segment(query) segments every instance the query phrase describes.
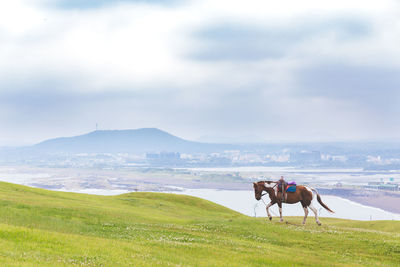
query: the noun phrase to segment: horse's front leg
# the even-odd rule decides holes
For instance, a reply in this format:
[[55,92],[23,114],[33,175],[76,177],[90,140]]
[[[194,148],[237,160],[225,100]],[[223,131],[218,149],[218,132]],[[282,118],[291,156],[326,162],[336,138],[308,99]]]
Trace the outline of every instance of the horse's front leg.
[[280,202],[278,202],[280,217],[280,222],[283,222],[282,209],[282,203]]
[[276,203],[273,201],[271,201],[266,207],[266,209],[269,220],[272,220],[272,217],[269,211],[269,207],[270,207]]

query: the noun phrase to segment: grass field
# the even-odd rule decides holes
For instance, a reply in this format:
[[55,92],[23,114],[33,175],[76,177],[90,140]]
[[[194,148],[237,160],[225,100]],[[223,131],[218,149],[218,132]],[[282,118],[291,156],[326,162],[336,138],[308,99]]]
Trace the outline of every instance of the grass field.
[[245,216],[211,202],[188,196],[157,193],[133,193],[116,196],[99,196],[50,191],[0,182],[0,266],[63,266],[67,265],[92,266],[153,266],[157,265],[170,266],[377,266],[400,266],[400,221],[378,221],[366,222],[321,218],[323,226],[318,227],[311,216],[306,226],[301,225],[302,217],[288,217],[286,223],[279,223],[276,217],[271,223],[262,218],[253,218]]

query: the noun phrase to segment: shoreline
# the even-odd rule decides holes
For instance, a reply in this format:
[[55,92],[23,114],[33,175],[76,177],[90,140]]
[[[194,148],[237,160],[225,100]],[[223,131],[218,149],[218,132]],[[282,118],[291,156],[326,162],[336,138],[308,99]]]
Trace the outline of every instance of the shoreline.
[[379,190],[371,190],[363,189],[365,190],[357,189],[339,189],[335,188],[331,189],[321,188],[317,190],[323,194],[327,195],[331,195],[341,197],[355,202],[363,205],[378,208],[383,210],[389,212],[400,214],[400,205],[397,204],[400,203],[400,193],[396,192],[387,191]]
[[356,196],[354,197],[348,197],[346,198],[350,200],[361,204],[367,206],[369,206],[382,209],[382,210],[398,214],[400,214],[400,205],[397,204],[400,203],[400,198],[393,197],[387,196],[377,197],[379,198],[361,197]]

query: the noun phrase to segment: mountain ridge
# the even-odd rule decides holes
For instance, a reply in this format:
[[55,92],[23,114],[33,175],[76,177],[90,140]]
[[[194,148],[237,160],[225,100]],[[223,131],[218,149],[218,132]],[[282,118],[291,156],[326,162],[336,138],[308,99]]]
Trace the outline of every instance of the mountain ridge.
[[213,152],[228,149],[235,147],[234,145],[224,144],[215,144],[190,141],[173,135],[157,128],[141,128],[137,129],[115,130],[98,130],[81,135],[69,137],[60,137],[43,141],[33,146],[34,149],[46,152],[107,152],[111,153],[122,152],[133,152],[137,153],[166,151],[173,152]]

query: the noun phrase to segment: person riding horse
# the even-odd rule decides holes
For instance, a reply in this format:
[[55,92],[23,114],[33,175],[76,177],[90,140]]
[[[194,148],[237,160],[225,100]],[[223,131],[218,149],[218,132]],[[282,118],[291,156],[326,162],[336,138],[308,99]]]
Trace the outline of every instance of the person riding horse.
[[[315,197],[319,204],[328,211],[334,213],[326,204],[322,202],[321,198],[317,190],[309,186],[300,185],[296,185],[296,190],[292,192],[286,202],[288,204],[294,204],[300,202],[304,210],[305,215],[303,220],[303,224],[305,224],[308,213],[308,207],[312,210],[315,216],[316,222],[319,226],[321,224],[318,218],[318,214],[317,209],[313,206],[312,202]],[[257,200],[262,200],[264,190],[268,195],[271,201],[270,203],[266,205],[266,209],[269,220],[273,219],[269,212],[269,208],[275,204],[277,204],[279,208],[280,217],[280,221],[283,221],[282,212],[282,203],[281,199],[278,199],[276,186],[281,183],[284,190],[286,188],[285,183],[283,177],[278,181],[259,181],[253,183],[255,198]]]
[[278,186],[278,190],[280,189],[282,193],[282,202],[287,202],[287,194],[286,190],[287,186],[288,185],[286,181],[285,181],[283,176],[281,176],[280,180],[277,181]]

